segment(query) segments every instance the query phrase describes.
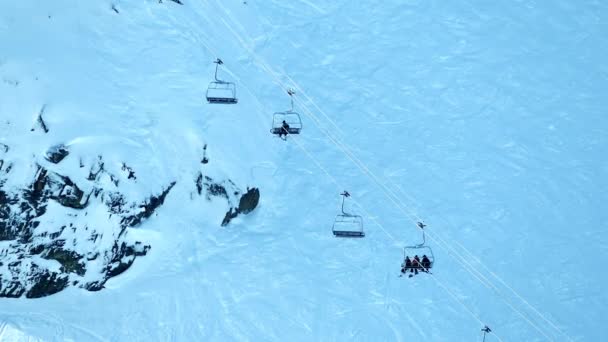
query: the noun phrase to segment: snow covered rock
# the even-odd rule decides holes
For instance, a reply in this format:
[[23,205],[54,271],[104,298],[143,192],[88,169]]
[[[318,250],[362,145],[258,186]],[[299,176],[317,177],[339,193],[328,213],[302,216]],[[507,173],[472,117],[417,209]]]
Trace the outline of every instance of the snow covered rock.
[[[48,149],[43,158],[49,163],[34,162],[29,169],[30,175],[25,186],[16,187],[11,179],[17,176],[11,169],[10,159],[17,156],[8,154],[9,146],[3,145],[0,163],[0,270],[0,297],[16,297],[39,298],[59,292],[69,286],[76,286],[91,291],[100,291],[109,279],[125,272],[133,265],[137,257],[145,256],[151,248],[151,244],[130,238],[128,230],[138,227],[157,212],[176,185],[176,180],[160,187],[148,197],[128,191],[129,185],[137,183],[136,170],[125,162],[119,163],[114,159],[107,159],[100,155],[93,158],[79,156],[77,164],[65,145],[59,144]],[[231,179],[217,181],[199,171],[195,181],[196,193],[210,202],[217,198],[225,200],[228,212],[221,225],[226,226],[236,215],[249,213],[257,207],[260,191],[256,188],[249,189],[244,194]]]
[[[105,189],[100,183],[103,167],[97,170],[95,176],[80,180],[80,187],[70,178],[38,165],[30,185],[23,189],[11,191],[3,188],[11,173],[4,171],[0,177],[0,254],[2,258],[0,265],[0,297],[19,297],[38,298],[59,292],[69,285],[78,285],[89,290],[100,290],[108,279],[122,273],[132,265],[136,257],[145,255],[150,247],[139,241],[130,241],[127,236],[126,228],[136,226],[149,217],[163,204],[165,198],[175,183],[170,184],[158,195],[154,195],[142,203],[127,203],[127,199],[115,189]],[[116,219],[101,221],[100,217],[116,215]],[[88,189],[86,193],[81,187]]]

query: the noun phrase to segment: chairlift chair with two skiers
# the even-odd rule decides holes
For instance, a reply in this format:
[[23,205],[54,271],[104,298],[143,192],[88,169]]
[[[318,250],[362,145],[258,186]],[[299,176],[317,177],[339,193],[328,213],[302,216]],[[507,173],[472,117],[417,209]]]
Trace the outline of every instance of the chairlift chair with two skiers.
[[225,81],[218,79],[217,75],[219,66],[223,64],[222,60],[218,58],[214,63],[216,64],[214,79],[216,79],[209,84],[206,94],[206,98],[208,103],[215,104],[235,104],[239,101],[236,97],[236,87],[234,83]]
[[404,247],[403,256],[403,262],[401,266],[401,271],[402,275],[410,271],[409,278],[420,272],[430,273],[430,271],[433,267],[435,263],[435,258],[432,249],[426,245],[426,241],[424,229],[426,226],[423,222],[418,222],[417,225],[422,231],[423,242],[420,244]]
[[344,211],[344,203],[346,198],[351,196],[349,192],[345,191],[339,195],[343,196],[342,201],[341,214],[337,215],[332,227],[332,231],[335,237],[354,238],[365,237],[365,233],[363,229],[363,221],[361,216],[348,213]]
[[295,95],[295,91],[289,88],[287,92],[290,97],[291,102],[291,106],[290,110],[285,111],[281,112],[275,112],[273,115],[272,129],[270,130],[271,134],[276,135],[284,140],[286,140],[288,134],[300,134],[302,128],[302,124],[300,114],[294,111],[293,95]]

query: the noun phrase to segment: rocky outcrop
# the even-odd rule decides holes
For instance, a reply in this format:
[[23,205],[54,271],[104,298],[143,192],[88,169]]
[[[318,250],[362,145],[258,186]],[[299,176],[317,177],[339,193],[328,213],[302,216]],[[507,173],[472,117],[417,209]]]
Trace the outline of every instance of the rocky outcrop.
[[238,207],[231,207],[225,216],[221,224],[223,226],[228,225],[232,219],[236,218],[240,214],[247,214],[254,210],[257,206],[259,202],[260,194],[259,189],[255,188],[246,190],[248,191],[240,197],[239,203]]
[[247,189],[247,192],[240,197],[238,209],[240,213],[247,214],[253,211],[257,206],[259,202],[260,196],[260,191],[257,188]]
[[159,207],[164,203],[166,197],[169,193],[176,183],[173,182],[157,196],[152,196],[145,202],[138,206],[140,210],[137,214],[123,218],[122,222],[125,226],[129,226],[133,227],[141,223],[141,221],[150,217],[155,211]]
[[[115,160],[106,162],[102,155],[91,159],[80,155],[75,163],[68,147],[61,145],[52,146],[43,156],[47,161],[31,167],[30,183],[18,188],[4,186],[11,183],[13,165],[10,160],[10,147],[0,143],[0,243],[0,297],[17,297],[37,298],[54,294],[70,286],[75,286],[90,291],[101,291],[108,280],[125,272],[140,258],[147,254],[151,246],[143,242],[130,240],[128,232],[152,217],[165,202],[177,183],[173,182],[162,185],[144,200],[132,201],[121,191],[121,187],[132,185],[138,181],[135,170],[124,162]],[[260,192],[256,187],[243,192],[229,179],[219,181],[200,172],[195,179],[196,193],[206,200],[220,199],[227,203],[227,212],[220,225],[227,226],[234,217],[252,212],[259,204]],[[81,177],[71,169],[69,177],[61,172],[71,165],[86,173]],[[205,144],[200,165],[204,168],[208,167],[209,161]],[[24,170],[19,164],[20,172]]]
[[43,258],[51,260],[55,260],[61,264],[61,271],[64,273],[75,273],[80,276],[84,276],[86,269],[85,263],[82,261],[84,257],[76,252],[64,249],[61,247],[48,247],[42,246],[42,250],[45,250],[45,253],[43,254]]
[[259,202],[260,194],[259,189],[255,188],[249,189],[249,187],[244,195],[231,180],[216,182],[210,177],[199,172],[196,178],[195,183],[198,194],[205,197],[209,201],[214,197],[225,199],[228,205],[228,209],[220,225],[225,226],[229,224],[231,220],[235,218],[240,214],[248,214],[256,208]]
[[[89,177],[81,179],[79,184],[70,178],[40,166],[36,167],[31,183],[23,189],[5,188],[6,181],[11,175],[9,170],[0,173],[0,241],[4,241],[0,250],[0,297],[16,297],[38,298],[56,293],[69,286],[78,286],[91,291],[101,290],[109,279],[124,272],[135,262],[136,258],[144,256],[151,247],[139,241],[131,242],[127,238],[127,229],[140,224],[155,213],[176,183],[171,183],[157,194],[140,203],[129,202],[117,189],[118,179],[105,170],[101,156],[91,168]],[[96,210],[105,207],[110,217],[117,215],[118,219],[107,222],[86,219],[91,206]],[[124,164],[125,180],[135,181],[134,171]],[[6,156],[0,153],[0,165],[8,165]],[[61,162],[60,157],[47,155],[50,162]],[[49,220],[46,215],[53,204],[53,218]],[[115,185],[113,189],[105,188],[101,184]],[[99,181],[107,176],[112,183]],[[59,224],[53,222],[69,222],[73,218],[75,222]],[[84,188],[92,189],[85,192]],[[95,227],[102,224],[103,228]]]
[[32,279],[33,286],[27,291],[26,296],[28,298],[38,298],[54,294],[62,290],[67,287],[69,278],[67,276],[56,273],[52,273],[48,271],[43,271]]
[[60,163],[63,159],[69,155],[69,152],[66,146],[62,144],[51,147],[46,153],[45,159],[46,159],[50,162],[56,164]]

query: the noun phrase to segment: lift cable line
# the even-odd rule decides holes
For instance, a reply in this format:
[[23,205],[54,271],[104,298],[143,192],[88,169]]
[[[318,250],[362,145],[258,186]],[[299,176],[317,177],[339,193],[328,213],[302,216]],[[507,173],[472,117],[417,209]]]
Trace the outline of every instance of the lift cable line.
[[[222,17],[220,19],[227,29],[231,31],[236,38],[240,41],[242,46],[248,51],[249,51],[254,59],[257,63],[256,64],[267,72],[281,87],[286,88],[281,81],[277,78],[276,73],[269,68],[252,49],[248,48],[246,44],[243,40],[226,21]],[[304,105],[304,108],[313,120],[317,120],[316,124],[325,134],[336,146],[340,147],[340,143],[334,140],[334,138],[324,130],[321,127],[320,123],[314,114]],[[366,166],[359,161],[353,156],[348,153],[350,151],[341,148],[343,151],[360,169],[365,170]],[[389,196],[389,199],[399,206],[395,201],[395,199]],[[537,328],[543,335],[547,336],[547,335]],[[533,325],[535,323],[527,321]],[[470,272],[466,267],[465,269]],[[371,174],[373,180],[373,174]]]
[[[386,191],[386,187],[382,185],[369,169],[352,155],[344,143],[336,141],[334,137],[329,134],[326,129],[324,129],[314,114],[306,106],[301,104],[304,109],[306,114],[311,118],[316,125],[328,138],[331,141],[345,153],[363,172],[369,176]],[[235,36],[241,43],[244,48],[251,53],[260,68],[264,69],[270,75],[274,78],[276,83],[285,88],[282,81],[278,79],[275,72],[269,68],[263,60],[250,48],[248,48],[246,44],[240,36],[229,25],[223,18],[220,18],[224,24]],[[505,297],[501,295],[501,299],[513,310],[544,336],[551,340],[551,339],[543,330],[520,311],[511,303]],[[557,327],[554,323],[549,324],[559,332],[570,340],[573,340]],[[388,195],[389,199],[399,207],[403,211],[404,209],[397,203],[395,203],[395,199]],[[454,254],[458,255],[460,254],[448,245],[448,248],[452,249],[452,253],[447,253],[451,255]],[[472,273],[472,270],[468,267],[463,265],[463,267],[467,272]],[[412,213],[405,213],[408,217],[412,218]],[[454,259],[462,265],[462,256],[460,260]],[[543,316],[544,321],[549,319]],[[478,276],[473,275],[473,276],[479,280]],[[486,287],[491,287],[491,285],[486,284]],[[493,287],[498,291],[499,291],[496,286]],[[534,311],[540,313],[536,308]],[[310,100],[312,104],[315,101]],[[319,107],[315,104],[317,108]]]
[[[234,33],[237,37],[238,39],[238,34],[233,31],[233,35]],[[273,73],[267,70],[270,74],[274,76]],[[265,67],[261,65],[257,65],[259,66],[263,68]],[[222,18],[222,22],[223,21],[225,25],[226,23]],[[281,84],[279,79],[278,82],[280,84]],[[318,105],[317,107],[315,103],[315,105],[318,109]],[[232,30],[233,29],[229,28],[230,29]],[[258,59],[259,61],[259,56]],[[276,80],[276,75],[275,78]],[[250,50],[249,48],[248,50]],[[314,105],[314,102],[313,103]],[[327,133],[326,134],[327,136]]]
[[[482,319],[466,304],[443,282],[437,276],[433,275],[432,278],[442,290],[443,290],[455,301],[464,308],[466,312],[480,324],[485,325]],[[293,139],[296,144],[307,156],[338,188],[343,187],[341,183],[314,157],[311,152],[306,149],[297,139]],[[398,243],[397,239],[389,232],[387,231],[385,227],[360,204],[355,201],[354,203],[363,210],[365,215],[371,218],[375,223],[394,243]],[[499,341],[503,341],[501,337],[496,334],[494,334]],[[419,327],[418,323],[414,321],[414,324]]]
[[[433,277],[436,283],[453,299],[460,305],[475,319],[480,323],[483,324],[482,319],[478,316],[460,299],[444,284],[436,277]],[[307,149],[296,140],[296,144],[330,179],[335,184],[339,187],[342,187],[338,182],[320,163]],[[397,243],[396,238],[389,233],[382,225],[379,221],[368,212],[358,202],[354,201],[355,205],[363,210],[367,216],[372,218],[372,219],[383,232],[393,241]],[[249,90],[246,86],[245,88],[252,96],[260,106],[259,100]],[[209,51],[213,53],[213,49],[209,45],[204,44]],[[502,340],[499,336],[495,334],[495,335],[501,342]],[[415,321],[414,325],[418,325]]]

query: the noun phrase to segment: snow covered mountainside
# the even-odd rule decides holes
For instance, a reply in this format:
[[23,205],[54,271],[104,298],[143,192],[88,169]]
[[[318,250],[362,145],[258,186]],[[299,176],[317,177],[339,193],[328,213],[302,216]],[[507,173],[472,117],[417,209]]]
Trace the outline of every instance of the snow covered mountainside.
[[[0,297],[20,297],[37,298],[55,293],[72,284],[93,291],[101,290],[107,280],[126,271],[138,256],[144,256],[151,246],[129,231],[152,216],[175,186],[179,197],[203,212],[206,204],[196,198],[221,197],[227,204],[223,218],[214,219],[214,223],[226,225],[239,212],[250,212],[257,204],[260,192],[255,188],[242,191],[233,180],[222,173],[225,168],[208,154],[224,154],[219,147],[208,147],[201,133],[183,131],[192,123],[176,120],[177,113],[157,116],[135,104],[149,102],[131,94],[118,101],[111,101],[105,96],[119,96],[130,92],[114,84],[121,77],[107,76],[117,58],[111,54],[134,55],[132,51],[114,51],[105,59],[100,54],[107,49],[96,46],[86,47],[84,37],[95,37],[94,32],[80,27],[77,6],[72,14],[54,12],[53,7],[46,9],[22,3],[23,8],[10,8],[4,11],[9,28],[3,40],[10,53],[3,62],[3,85],[6,97],[3,101],[0,190],[1,217],[0,234],[2,261],[0,265]],[[39,11],[42,22],[29,29],[18,25],[32,26],[32,22],[9,16],[21,11],[31,14]],[[63,14],[76,20],[70,29],[53,23]],[[156,159],[156,153],[166,154],[179,160]],[[117,94],[99,90],[105,85],[109,89],[114,88]],[[54,52],[57,59],[39,57]],[[91,63],[76,72],[78,63]],[[83,51],[68,57],[70,49]],[[102,59],[110,66],[97,67]],[[82,76],[89,69],[91,79]],[[69,39],[63,48],[59,41]],[[73,101],[74,96],[82,97],[82,101]],[[223,163],[230,163],[229,158],[221,158]],[[96,92],[98,96],[98,105],[93,100]],[[172,121],[174,131],[165,121]],[[180,109],[166,108],[169,113]],[[76,88],[88,89],[79,93]]]
[[[469,341],[482,339],[480,329],[486,324],[493,329],[485,341],[602,340],[608,333],[600,324],[608,313],[603,266],[608,260],[608,134],[608,64],[608,5],[595,1],[438,2],[434,1],[224,1],[216,0],[0,1],[0,297],[0,313],[0,341],[204,341],[208,340],[333,341]],[[437,259],[432,273],[399,278],[404,246],[421,242],[417,221],[427,223],[427,241]],[[340,204],[339,193],[346,189],[353,195],[347,210],[363,215],[366,237],[359,239],[336,239],[330,230]],[[289,108],[288,88],[296,89],[295,108],[304,120],[302,134],[282,141],[269,133],[273,112]],[[204,96],[218,57],[224,60],[219,76],[237,84],[238,105],[207,105]]]

